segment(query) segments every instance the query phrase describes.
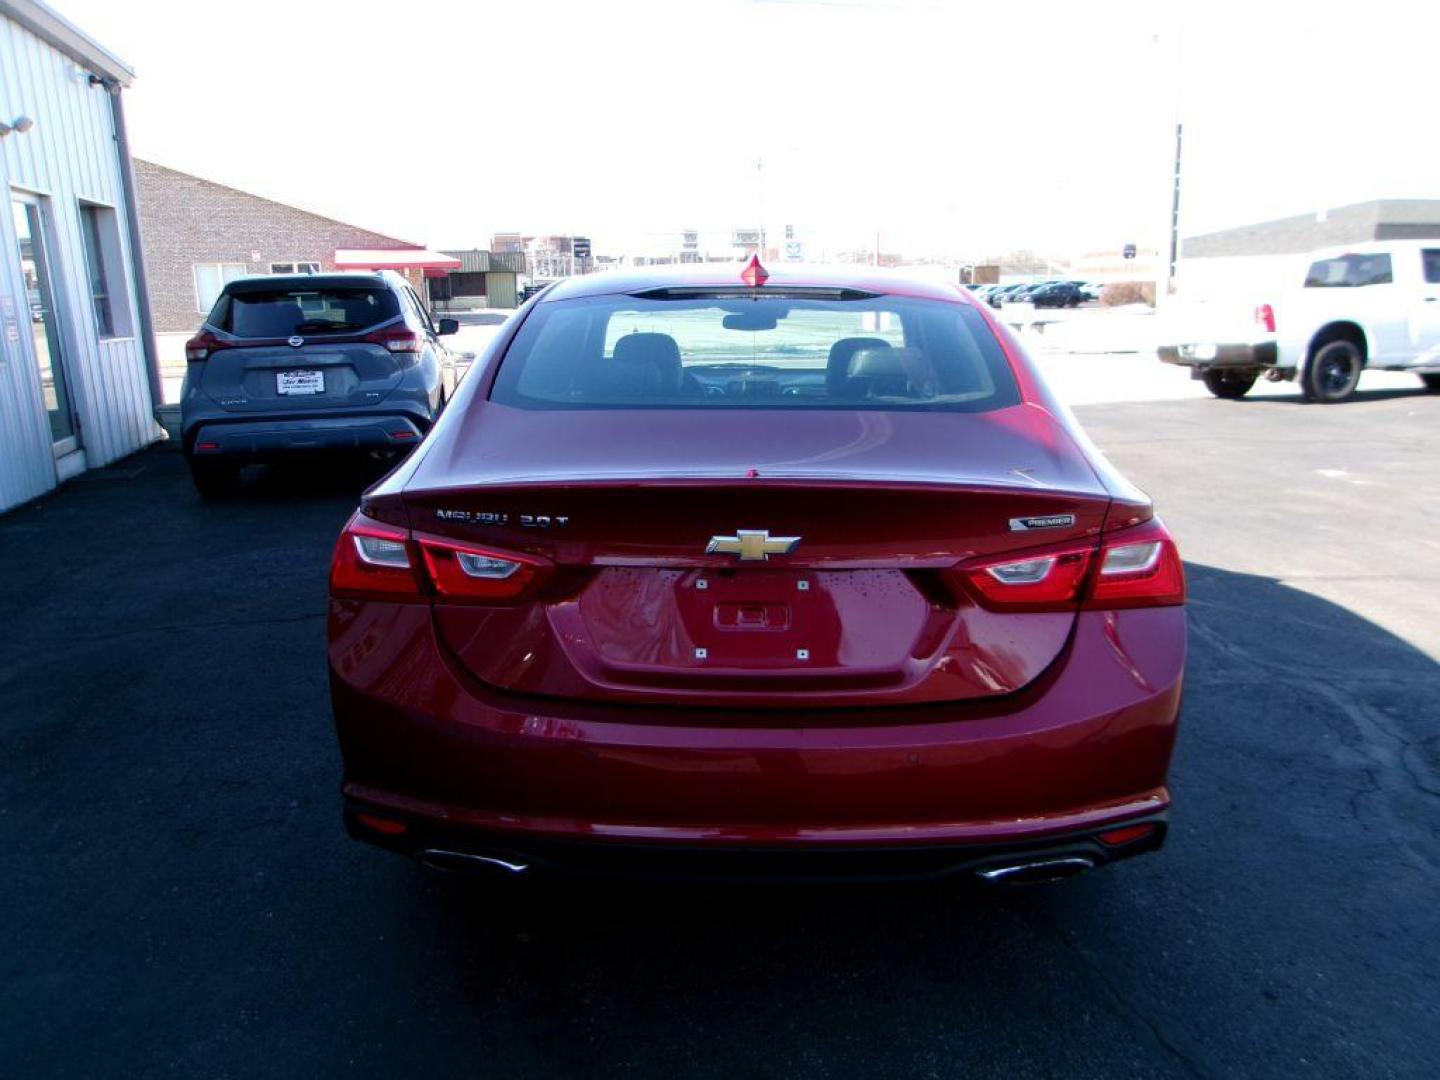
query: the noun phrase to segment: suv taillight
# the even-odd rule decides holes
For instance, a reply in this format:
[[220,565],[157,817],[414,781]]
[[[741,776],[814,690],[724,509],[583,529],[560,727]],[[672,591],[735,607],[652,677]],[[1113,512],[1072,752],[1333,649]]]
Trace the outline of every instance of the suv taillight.
[[229,343],[223,340],[208,330],[202,329],[199,334],[187,341],[185,348],[186,357],[187,361],[194,362],[205,361],[213,352],[230,347]]
[[419,352],[421,347],[421,338],[404,324],[383,327],[364,336],[364,341],[381,345],[393,353],[412,353]]
[[1255,310],[1255,322],[1267,332],[1274,333],[1276,329],[1276,322],[1273,307],[1269,304],[1259,304]]
[[972,564],[953,572],[970,594],[986,607],[1004,611],[1047,611],[1179,605],[1185,601],[1184,569],[1173,540],[1158,519],[1146,523],[1113,533],[1095,542],[1035,550],[1022,559],[1011,557]]
[[357,512],[343,530],[333,554],[330,576],[330,591],[333,598],[422,602],[431,599],[454,603],[490,603],[516,600],[534,589],[552,568],[550,562],[531,556],[494,550],[426,534],[412,534],[407,530],[377,522]]

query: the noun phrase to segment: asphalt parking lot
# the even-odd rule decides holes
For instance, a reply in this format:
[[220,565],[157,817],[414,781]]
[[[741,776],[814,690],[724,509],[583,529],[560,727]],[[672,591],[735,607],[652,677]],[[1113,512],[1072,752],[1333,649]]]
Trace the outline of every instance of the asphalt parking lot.
[[1172,778],[1177,804],[1166,850],[1062,885],[999,892],[931,886],[787,889],[609,886],[504,890],[439,875],[347,840],[340,827],[323,649],[324,578],[332,541],[364,479],[291,470],[263,475],[231,501],[207,506],[192,495],[178,454],[154,448],[0,519],[0,611],[11,630],[0,663],[0,1072],[9,1077],[447,1075],[1422,1077],[1440,1072],[1440,546],[1440,395],[1371,391],[1346,406],[1305,406],[1288,397],[1094,405],[1076,410],[1099,445],[1158,502],[1190,564],[1192,645],[1185,712]]

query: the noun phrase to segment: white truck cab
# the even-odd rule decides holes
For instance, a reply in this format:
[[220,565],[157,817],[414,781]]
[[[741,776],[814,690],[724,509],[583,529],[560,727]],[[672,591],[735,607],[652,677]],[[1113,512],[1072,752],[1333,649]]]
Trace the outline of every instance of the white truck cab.
[[1351,396],[1365,368],[1416,372],[1429,390],[1440,391],[1440,240],[1414,241],[1377,241],[1318,251],[1303,260],[1305,272],[1297,287],[1255,305],[1253,326],[1245,331],[1213,321],[1203,330],[1197,320],[1157,348],[1162,361],[1189,367],[1217,397],[1243,397],[1262,373],[1272,380],[1297,379],[1307,399],[1323,402],[1339,402]]

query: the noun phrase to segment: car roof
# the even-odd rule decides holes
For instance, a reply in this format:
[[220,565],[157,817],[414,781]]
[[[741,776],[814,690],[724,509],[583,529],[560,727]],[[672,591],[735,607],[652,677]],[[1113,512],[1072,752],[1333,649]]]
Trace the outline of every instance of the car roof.
[[272,291],[277,288],[291,288],[303,286],[309,289],[352,288],[389,288],[393,282],[380,273],[349,273],[341,272],[325,274],[293,274],[257,275],[235,279],[225,284],[225,291],[234,294]]
[[[756,291],[783,286],[845,288],[898,296],[974,303],[969,292],[956,282],[943,282],[893,270],[860,265],[816,265],[778,262],[764,267],[770,277]],[[747,264],[743,262],[729,262],[630,268],[562,279],[543,295],[544,302],[630,293],[669,287],[743,286],[741,275]]]

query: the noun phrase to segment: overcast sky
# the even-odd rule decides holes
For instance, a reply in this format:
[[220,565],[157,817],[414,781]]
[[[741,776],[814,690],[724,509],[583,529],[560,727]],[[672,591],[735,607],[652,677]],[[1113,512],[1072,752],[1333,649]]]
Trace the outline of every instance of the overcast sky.
[[769,229],[792,222],[819,247],[869,246],[879,230],[885,250],[972,257],[1021,246],[1067,252],[1157,241],[1165,234],[1177,93],[1186,133],[1183,233],[1377,197],[1440,197],[1440,153],[1435,140],[1438,5],[1431,3],[1147,3],[885,0],[592,0],[583,3],[320,0],[161,3],[156,0],[49,0],[60,11],[137,70],[126,101],[136,155],[435,247],[485,246],[492,230],[589,233],[603,252],[663,244],[681,227],[723,230],[764,218]]

